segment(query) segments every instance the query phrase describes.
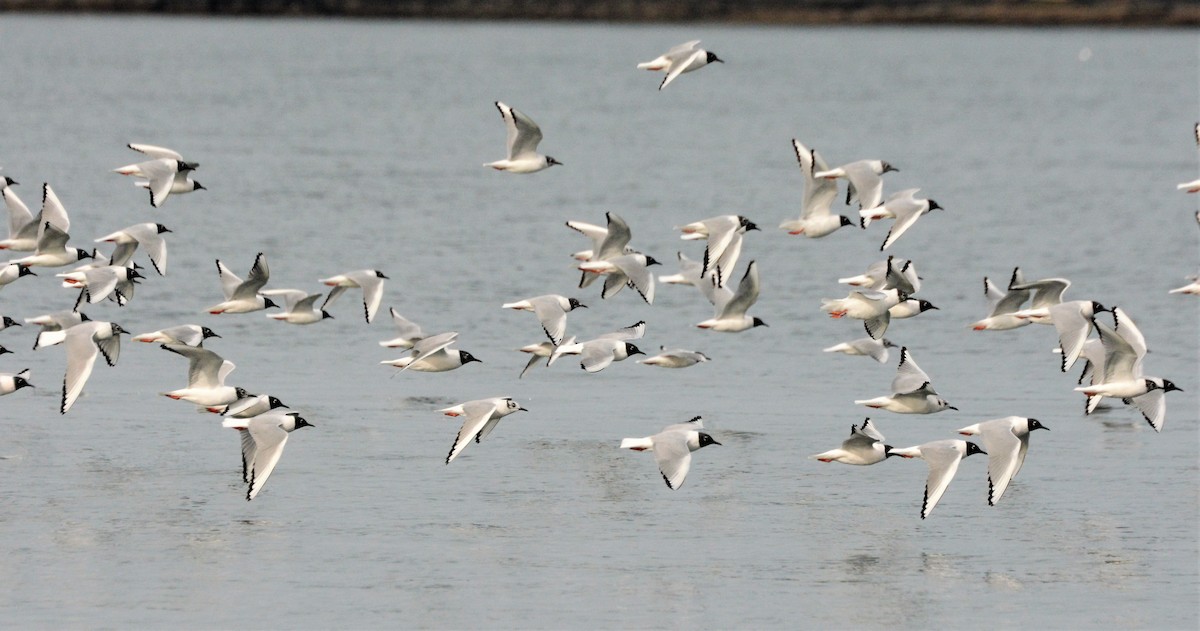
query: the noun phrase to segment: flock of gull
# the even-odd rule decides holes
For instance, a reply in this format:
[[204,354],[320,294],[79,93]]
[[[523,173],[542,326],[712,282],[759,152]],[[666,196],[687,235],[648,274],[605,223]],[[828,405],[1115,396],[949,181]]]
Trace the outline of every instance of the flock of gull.
[[[167,274],[166,225],[139,223],[95,239],[115,246],[110,254],[68,246],[71,220],[49,183],[42,186],[41,210],[34,215],[14,191],[15,180],[4,176],[2,192],[9,214],[9,238],[0,242],[0,249],[31,253],[0,267],[0,287],[33,275],[41,268],[77,267],[56,274],[63,287],[78,290],[71,308],[23,320],[41,327],[33,350],[62,344],[67,352],[59,411],[65,415],[79,399],[99,355],[112,367],[119,361],[121,335],[130,334],[117,323],[91,319],[80,309],[108,301],[126,306],[149,271],[133,259],[140,249],[157,275]],[[1157,432],[1165,423],[1165,393],[1180,389],[1169,379],[1143,374],[1147,343],[1127,310],[1088,299],[1064,301],[1070,281],[1061,277],[1028,281],[1017,267],[1003,287],[984,277],[984,293],[991,306],[987,316],[970,326],[977,331],[1005,331],[1035,324],[1054,327],[1063,373],[1084,360],[1076,391],[1084,395],[1084,412],[1091,414],[1106,398],[1134,407]],[[712,317],[694,324],[700,329],[737,334],[768,324],[750,313],[760,294],[759,268],[754,259],[738,268],[747,234],[760,228],[744,215],[715,216],[676,227],[682,240],[703,242],[703,253],[694,259],[678,252],[678,273],[656,275],[650,270],[661,262],[633,247],[632,227],[617,213],[607,212],[602,225],[568,219],[566,227],[587,237],[589,248],[574,253],[581,291],[598,282],[602,301],[628,288],[647,304],[654,304],[656,284],[693,286],[712,308]],[[219,334],[206,325],[182,324],[132,336],[132,340],[155,344],[188,360],[188,386],[162,394],[223,416],[222,426],[239,430],[247,501],[257,496],[279,461],[290,432],[312,424],[274,396],[225,384],[235,364],[202,345]],[[779,225],[788,234],[820,239],[843,228],[868,230],[873,223],[892,221],[879,249],[886,252],[924,216],[943,207],[910,189],[884,195],[885,174],[899,170],[884,160],[858,160],[831,168],[816,151],[793,139],[792,144],[804,184],[799,216]],[[946,491],[963,458],[978,453],[987,454],[988,504],[997,503],[1024,462],[1032,430],[1047,429],[1038,419],[1012,416],[964,426],[958,433],[979,440],[939,439],[906,448],[891,447],[870,417],[855,426],[840,447],[811,456],[819,461],[872,466],[893,456],[924,459],[930,469],[919,515],[926,519]],[[584,339],[568,334],[568,314],[586,306],[579,298],[550,293],[503,303],[502,308],[533,313],[545,339],[519,349],[530,356],[518,379],[542,363],[550,367],[567,356],[589,374],[640,354],[644,365],[680,369],[711,361],[700,351],[676,348],[648,356],[636,345],[648,328],[644,320]],[[244,314],[275,308],[267,317],[295,325],[312,325],[333,317],[327,309],[348,289],[361,290],[364,319],[371,324],[382,303],[386,274],[370,268],[319,279],[329,293],[265,288],[271,277],[265,253],[259,252],[244,279],[216,260],[221,299],[203,310],[210,315]],[[887,361],[894,344],[884,336],[894,321],[912,318],[938,307],[916,296],[923,284],[915,261],[887,255],[860,274],[837,279],[850,288],[846,297],[824,300],[819,308],[834,319],[860,320],[867,336],[831,346],[824,351]],[[403,371],[448,372],[480,360],[457,347],[457,331],[429,333],[391,307],[396,337],[378,343],[406,354],[381,363]],[[717,442],[698,416],[645,437],[623,439],[619,448],[652,452],[667,487],[678,490],[689,472],[692,452]],[[172,197],[205,189],[191,177],[199,165],[164,146],[128,144],[148,159],[115,169],[147,190],[155,209]],[[901,346],[899,363],[888,394],[853,403],[898,414],[932,414],[955,408],[942,398],[908,346]],[[532,174],[563,163],[537,151],[543,132],[529,116],[501,102],[495,103],[507,131],[507,157],[483,165],[507,173]],[[512,397],[493,397],[466,402],[436,411],[463,421],[444,461],[449,465],[469,445],[486,439],[503,417],[526,409]],[[721,60],[692,40],[637,68],[665,73],[659,91],[684,74]],[[27,371],[0,374],[0,396],[33,386]],[[1170,292],[1200,295],[1200,279],[1193,282]],[[832,211],[839,199],[858,210],[845,216]],[[1200,192],[1199,180],[1178,185],[1187,192]],[[0,330],[21,324],[5,316]]]

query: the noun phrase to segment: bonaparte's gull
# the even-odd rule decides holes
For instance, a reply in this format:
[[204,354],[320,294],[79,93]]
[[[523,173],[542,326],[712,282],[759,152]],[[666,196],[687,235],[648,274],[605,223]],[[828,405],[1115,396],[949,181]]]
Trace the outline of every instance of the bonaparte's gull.
[[937,391],[932,387],[930,379],[926,373],[917,366],[906,346],[901,351],[901,358],[896,375],[891,384],[892,395],[865,400],[855,400],[855,404],[877,409],[883,409],[897,413],[908,414],[931,414],[948,409],[957,410],[938,395]]
[[901,301],[889,308],[889,314],[892,319],[904,319],[913,317],[929,310],[940,310],[930,302],[926,300],[913,298],[909,298]]
[[837,352],[853,356],[868,356],[880,363],[886,363],[889,356],[888,348],[896,348],[897,346],[889,340],[885,338],[878,340],[868,337],[845,342],[823,349],[824,352]]
[[989,456],[988,473],[989,488],[988,495],[988,504],[994,506],[1001,498],[1011,480],[1021,469],[1028,449],[1030,432],[1037,429],[1048,429],[1036,419],[1013,416],[973,424],[958,430],[960,434],[968,436],[980,435]]
[[33,251],[36,247],[38,229],[41,221],[33,215],[27,206],[10,187],[19,183],[6,176],[0,179],[0,193],[3,197],[8,211],[9,238],[0,241],[0,249],[7,249],[17,251]]
[[1074,390],[1084,393],[1088,398],[1087,411],[1091,411],[1099,397],[1121,398],[1125,402],[1136,406],[1156,432],[1161,431],[1165,418],[1165,393],[1171,391],[1183,391],[1168,379],[1144,376],[1142,363],[1147,351],[1144,338],[1140,330],[1122,309],[1114,307],[1113,311],[1116,328],[1111,328],[1102,322],[1094,322],[1104,350],[1103,368],[1099,380],[1094,377],[1091,385],[1078,387]]
[[15,374],[7,373],[0,373],[0,396],[10,394],[21,388],[28,387],[36,387],[27,381],[31,374],[30,369],[25,369],[20,372]]
[[222,426],[239,430],[241,439],[242,469],[243,482],[248,484],[246,498],[249,502],[260,492],[279,461],[286,443],[291,432],[302,427],[314,427],[296,412],[269,411],[248,419],[229,417],[222,422]]
[[886,173],[899,170],[887,162],[879,160],[860,160],[834,168],[814,173],[814,177],[830,179],[845,178],[848,182],[846,205],[858,200],[860,204],[860,209],[870,209],[880,205],[883,201],[882,190],[882,175]]
[[482,362],[467,351],[448,348],[457,340],[458,332],[447,332],[417,340],[411,348],[410,355],[393,360],[383,361],[379,363],[400,368],[402,372],[409,369],[420,372],[443,372],[456,369],[470,362]]
[[913,189],[905,190],[894,194],[881,206],[860,211],[864,229],[870,221],[886,218],[895,218],[893,225],[880,248],[881,251],[886,250],[916,222],[921,216],[934,210],[943,208],[931,199],[918,199],[915,195],[919,189]]
[[204,190],[204,187],[190,178],[189,173],[198,167],[198,163],[185,161],[179,153],[167,148],[145,144],[129,143],[128,148],[147,155],[153,159],[144,162],[128,165],[114,169],[115,173],[145,179],[137,184],[149,190],[152,207],[160,207],[170,194],[181,194],[198,190]]
[[507,159],[484,164],[483,166],[512,173],[531,173],[540,171],[554,165],[562,165],[562,163],[549,156],[537,153],[537,147],[543,137],[541,130],[535,122],[527,116],[497,100],[495,104],[500,112],[507,130]]
[[696,324],[698,328],[724,332],[738,332],[760,326],[768,326],[760,318],[748,316],[746,311],[757,302],[760,292],[760,282],[756,261],[750,261],[735,293],[726,288],[714,285],[708,287],[702,282],[701,287],[715,308],[714,317]]
[[[518,351],[530,354],[530,358],[522,371],[519,375],[519,379],[521,378],[540,361],[543,359],[547,359],[547,365],[552,354],[556,347],[553,343],[544,341],[539,343],[531,344],[521,347]],[[563,344],[575,344],[575,337],[572,336],[563,340]]]
[[835,319],[847,317],[863,320],[867,332],[874,339],[881,339],[891,320],[890,308],[902,300],[898,291],[893,289],[881,290],[852,290],[845,299],[823,299],[821,309]]
[[706,239],[706,246],[701,271],[704,275],[711,269],[718,267],[724,270],[731,270],[735,267],[741,249],[742,235],[750,230],[759,230],[756,224],[745,217],[738,215],[723,215],[675,227],[682,232],[681,239],[688,240]]
[[717,55],[709,51],[699,48],[700,40],[693,40],[674,47],[662,55],[651,61],[637,64],[637,68],[653,71],[661,71],[667,73],[658,89],[662,90],[680,74],[696,70],[714,62],[725,63]]
[[[1013,313],[1013,317],[1030,320],[1031,323],[1050,325],[1052,321],[1049,312],[1050,307],[1061,303],[1063,295],[1070,285],[1070,281],[1064,278],[1051,278],[1028,282],[1010,282],[1008,290],[1032,290],[1034,294],[1029,308],[1020,310]],[[1014,280],[1024,280],[1014,270]]]
[[411,348],[415,342],[425,337],[421,327],[405,318],[397,312],[395,308],[391,307],[389,311],[397,331],[397,336],[391,339],[379,342],[380,346],[391,348]]
[[547,365],[551,365],[564,355],[581,355],[581,367],[588,372],[597,372],[609,366],[615,361],[622,361],[633,354],[645,354],[629,341],[642,338],[646,329],[646,322],[640,321],[630,326],[583,342],[572,343],[568,340],[553,349]]
[[43,223],[37,243],[37,247],[33,255],[9,261],[25,266],[59,267],[71,264],[86,258],[94,258],[94,253],[78,248],[70,248],[66,247],[70,235],[48,221]]
[[190,346],[202,346],[204,340],[213,337],[221,337],[208,327],[192,324],[185,324],[134,336],[130,340],[147,343],[174,344],[182,344]]
[[811,456],[811,458],[824,462],[838,462],[851,465],[871,465],[881,462],[890,456],[897,455],[888,451],[893,447],[882,442],[886,439],[871,423],[869,418],[865,418],[861,426],[852,425],[851,434],[849,438],[842,442],[841,447]]
[[1095,315],[1100,312],[1109,311],[1098,302],[1087,300],[1081,300],[1057,304],[1048,309],[1048,315],[1059,336],[1059,347],[1062,352],[1061,372],[1066,372],[1074,365],[1093,326]]
[[661,275],[657,277],[658,283],[673,284],[693,285],[698,286],[701,281],[702,275],[702,263],[699,261],[694,261],[685,256],[682,252],[677,252],[677,256],[679,263],[679,273],[672,275]]
[[145,249],[155,270],[161,275],[165,275],[167,262],[167,252],[165,239],[160,235],[172,231],[161,223],[144,223],[133,225],[94,240],[98,243],[103,242],[110,242],[118,245],[113,252],[110,260],[112,265],[125,265],[129,262],[139,245]]
[[269,269],[264,253],[259,252],[244,282],[234,274],[218,259],[216,261],[225,301],[206,308],[209,314],[245,313],[279,306],[259,293],[269,279]]
[[162,395],[175,400],[184,400],[202,407],[212,407],[226,405],[235,401],[245,395],[245,389],[225,385],[225,379],[236,367],[234,363],[226,360],[211,350],[180,344],[164,344],[159,347],[188,358],[188,387],[164,393]]
[[261,295],[282,298],[285,304],[282,312],[270,313],[265,317],[300,325],[316,323],[334,317],[326,311],[316,308],[315,302],[322,297],[321,293],[310,294],[304,291],[295,289],[277,289],[273,290],[262,290]]
[[570,298],[556,294],[548,294],[504,304],[502,308],[530,311],[534,313],[539,320],[544,331],[553,344],[558,345],[565,335],[567,314],[577,308],[587,308],[575,298]]
[[66,338],[66,330],[83,322],[91,321],[87,315],[77,311],[71,310],[45,314],[25,319],[25,323],[38,325],[42,328],[35,341],[33,350],[62,343]]
[[985,296],[988,300],[990,308],[989,316],[972,324],[972,329],[977,331],[990,330],[1008,330],[1026,326],[1032,322],[1029,318],[1022,318],[1014,315],[1029,298],[1030,290],[1026,289],[1011,289],[1015,285],[1021,285],[1024,281],[1018,268],[1014,268],[1008,291],[1003,291],[990,281],[989,277],[984,277]]
[[347,288],[358,287],[363,290],[363,301],[365,318],[368,324],[372,321],[381,302],[383,290],[383,281],[389,278],[380,271],[372,269],[366,269],[349,272],[320,280],[320,282],[333,288],[329,293],[321,308],[323,310],[334,302]]
[[660,346],[660,353],[639,361],[638,363],[667,368],[683,368],[710,361],[708,357],[701,352],[683,349],[668,349],[664,346]]
[[78,272],[62,273],[55,275],[63,279],[62,283],[63,287],[82,290],[81,297],[86,296],[88,303],[95,304],[103,300],[111,294],[115,294],[119,305],[124,306],[130,298],[121,292],[118,283],[124,282],[130,284],[144,277],[134,268],[117,265],[111,265]]
[[677,490],[682,486],[690,469],[691,453],[708,445],[721,445],[710,434],[700,431],[703,427],[701,417],[697,416],[685,423],[669,425],[657,434],[642,438],[626,438],[621,441],[620,448],[638,451],[652,451],[664,480],[670,489]]
[[921,458],[927,462],[929,469],[921,511],[921,518],[925,519],[933,510],[953,478],[962,459],[976,453],[987,454],[973,442],[954,439],[929,442],[918,446],[898,449],[894,448],[889,450],[889,454],[909,458]]
[[120,352],[120,335],[129,333],[116,323],[98,321],[86,321],[66,329],[65,342],[67,357],[67,366],[63,384],[63,393],[60,405],[60,413],[65,414],[74,404],[91,374],[98,354],[103,354],[109,366],[116,366]]
[[0,288],[11,283],[24,276],[37,276],[28,266],[20,264],[0,264]]
[[447,465],[455,459],[470,442],[479,442],[491,432],[502,418],[517,411],[528,411],[509,397],[497,397],[489,399],[475,400],[440,410],[444,415],[465,418],[445,461]]
[[917,272],[915,264],[911,260],[896,258],[890,254],[887,259],[872,263],[863,274],[838,279],[839,283],[846,284],[857,287],[882,291],[888,289],[895,289],[901,293],[912,294],[920,290],[922,284],[922,280]]
[[18,322],[10,316],[2,316],[0,319],[0,331],[1,331],[14,326],[24,326]]
[[205,409],[209,412],[241,419],[248,419],[269,411],[287,407],[281,400],[274,396],[267,394],[254,394],[246,393],[245,395],[233,402],[223,406],[213,406]]
[[851,226],[855,224],[849,217],[833,214],[830,208],[838,193],[837,184],[832,180],[825,178],[814,178],[814,172],[829,171],[828,166],[815,150],[808,149],[799,141],[793,138],[792,143],[804,181],[804,188],[799,218],[782,222],[779,227],[792,235],[803,235],[810,238],[818,238],[830,234],[844,226]]

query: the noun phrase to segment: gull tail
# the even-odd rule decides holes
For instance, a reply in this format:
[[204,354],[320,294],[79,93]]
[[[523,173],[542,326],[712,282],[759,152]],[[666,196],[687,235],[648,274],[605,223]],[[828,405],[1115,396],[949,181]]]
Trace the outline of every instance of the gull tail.
[[639,451],[650,450],[654,447],[652,441],[649,437],[644,438],[627,438],[623,439],[620,445],[620,448],[625,449],[630,449]]

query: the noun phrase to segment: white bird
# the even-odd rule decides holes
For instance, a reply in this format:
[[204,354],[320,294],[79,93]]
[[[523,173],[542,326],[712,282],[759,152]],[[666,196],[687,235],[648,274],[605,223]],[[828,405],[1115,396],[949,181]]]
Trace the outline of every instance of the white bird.
[[1200,275],[1199,275],[1185,277],[1190,281],[1189,284],[1173,289],[1169,290],[1168,294],[1181,294],[1200,295]]
[[991,330],[1010,330],[1031,324],[1031,319],[1018,317],[1016,313],[1029,298],[1030,290],[1024,289],[1011,289],[1015,285],[1021,285],[1023,281],[1019,268],[1014,268],[1012,278],[1009,284],[1010,288],[1007,292],[1001,290],[992,283],[988,277],[984,277],[985,296],[988,300],[990,308],[989,316],[972,324],[972,329],[976,331]]
[[103,354],[109,366],[116,366],[120,352],[120,335],[129,333],[115,323],[99,321],[86,321],[66,329],[65,342],[67,357],[67,366],[63,384],[63,393],[60,404],[60,413],[65,414],[74,404],[91,374],[98,354]]
[[0,241],[0,249],[7,249],[17,251],[33,251],[36,247],[38,229],[41,223],[10,187],[19,183],[6,176],[0,179],[0,193],[3,197],[8,211],[9,238]]
[[276,397],[268,394],[259,395],[247,393],[244,396],[233,402],[223,406],[216,406],[205,408],[208,412],[241,419],[247,419],[270,411],[288,407]]
[[826,463],[833,462],[862,466],[876,464],[895,454],[889,452],[892,447],[883,443],[885,438],[871,423],[869,418],[865,418],[861,427],[852,424],[851,434],[849,438],[842,442],[841,447],[817,454],[809,457]]
[[27,265],[11,263],[12,264],[0,264],[0,288],[14,282],[20,278],[26,276],[37,276]]
[[243,481],[248,484],[246,498],[249,502],[260,492],[279,461],[290,432],[302,427],[313,427],[297,411],[285,412],[270,411],[248,419],[228,418],[223,421],[222,426],[239,430],[241,442]]
[[465,447],[473,441],[477,443],[488,436],[498,423],[500,419],[517,411],[528,411],[509,397],[494,398],[470,401],[438,411],[448,416],[464,416],[464,421],[444,462],[448,464],[458,456]]
[[316,323],[328,318],[334,318],[326,311],[316,308],[315,301],[322,297],[322,293],[309,294],[305,291],[293,289],[275,289],[273,290],[264,290],[260,293],[265,296],[283,297],[285,305],[281,312],[266,314],[267,318],[283,321],[288,323],[301,325]]
[[586,222],[571,220],[567,220],[565,225],[585,236],[591,241],[592,245],[590,249],[578,251],[572,254],[572,258],[576,260],[583,261],[591,260],[599,251],[608,234],[607,228]]
[[888,162],[877,160],[860,160],[834,168],[814,173],[813,177],[830,179],[845,178],[848,182],[848,187],[846,201],[847,205],[856,200],[860,202],[860,209],[870,209],[880,205],[883,201],[882,190],[882,175],[888,172],[899,171]]
[[953,478],[962,459],[976,453],[987,454],[974,443],[962,440],[950,439],[930,442],[917,446],[899,449],[893,448],[889,450],[889,454],[909,458],[921,458],[927,462],[929,469],[921,512],[921,518],[926,519],[943,495],[950,482]]
[[246,392],[241,387],[225,386],[225,379],[236,367],[234,363],[226,360],[211,350],[180,344],[164,344],[159,347],[188,358],[188,387],[164,393],[162,395],[175,400],[184,400],[202,407],[212,407],[226,405],[243,397]]
[[724,270],[733,270],[741,251],[742,235],[751,230],[759,230],[756,224],[745,217],[738,215],[723,215],[679,226],[674,229],[682,231],[681,239],[686,240],[706,239],[706,246],[701,271],[702,275],[713,269],[718,267]]
[[628,341],[643,338],[647,324],[643,320],[630,326],[584,342],[560,344],[552,352],[547,365],[551,365],[564,355],[581,355],[581,368],[590,373],[597,372],[609,366],[615,361],[621,361],[632,355],[644,353]]
[[922,285],[922,281],[912,260],[901,259],[891,255],[886,259],[872,263],[863,274],[837,279],[840,283],[862,288],[883,291],[889,289],[895,289],[902,293],[913,294],[919,291]]
[[677,252],[677,257],[679,264],[679,273],[672,275],[658,275],[657,282],[665,284],[677,284],[699,286],[702,278],[702,262],[692,260],[687,257],[681,252]]
[[[545,341],[539,343],[531,344],[521,347],[519,351],[531,355],[525,367],[519,375],[519,380],[542,359],[546,359],[548,363],[556,347],[553,343]],[[564,345],[575,344],[575,337],[571,336],[562,341]]]
[[1049,317],[1059,336],[1059,347],[1062,352],[1061,372],[1066,372],[1072,367],[1082,351],[1082,347],[1093,327],[1095,315],[1100,312],[1109,311],[1098,302],[1087,300],[1081,300],[1057,304],[1048,309]]
[[59,267],[71,264],[86,258],[94,258],[94,253],[78,248],[71,248],[65,247],[69,239],[68,234],[48,221],[43,223],[37,243],[37,247],[33,255],[12,260],[8,262],[26,266]]
[[914,195],[920,190],[915,188],[905,190],[894,194],[881,206],[860,210],[864,229],[872,220],[876,220],[894,217],[895,221],[879,250],[884,251],[893,244],[922,216],[936,209],[943,209],[934,199],[919,199]]
[[1113,309],[1116,328],[1111,328],[1102,322],[1094,322],[1104,350],[1103,365],[1099,379],[1093,378],[1093,384],[1074,388],[1088,397],[1086,411],[1090,413],[1095,407],[1101,397],[1121,398],[1125,403],[1135,405],[1156,432],[1160,432],[1165,419],[1165,392],[1183,391],[1168,379],[1144,376],[1142,363],[1147,351],[1144,338],[1140,330],[1122,309],[1118,307]]
[[652,304],[654,296],[654,277],[648,270],[648,266],[660,264],[653,257],[633,251],[627,246],[632,236],[628,225],[619,215],[610,212],[606,213],[607,225],[604,238],[594,250],[591,257],[577,266],[583,272],[579,285],[580,289],[585,287],[600,275],[606,276],[601,296],[606,299],[616,294],[626,285],[633,287],[648,304]]
[[661,90],[681,74],[699,69],[713,62],[725,63],[716,54],[697,47],[701,40],[693,40],[672,48],[662,55],[649,62],[639,63],[636,68],[652,71],[661,71],[667,73],[658,89]]
[[504,304],[501,308],[529,311],[534,313],[539,320],[544,331],[552,343],[556,345],[562,341],[566,328],[567,314],[577,308],[588,308],[575,298],[570,298],[556,294],[548,294]]
[[1010,292],[1014,290],[1032,290],[1034,294],[1029,308],[1020,310],[1013,313],[1013,317],[1028,320],[1033,323],[1048,325],[1052,324],[1049,312],[1050,307],[1061,303],[1063,295],[1070,285],[1070,281],[1064,278],[1050,278],[1036,281],[1015,284],[1011,282],[1008,288]]
[[[1195,193],[1200,192],[1200,178],[1192,181],[1183,183],[1177,185],[1177,190],[1182,190],[1188,193]],[[1194,138],[1198,147],[1200,147],[1200,123],[1197,123],[1193,129]],[[1198,219],[1200,219],[1200,215],[1198,215]]]
[[198,167],[198,163],[185,161],[179,153],[167,148],[144,144],[129,143],[126,147],[150,156],[151,160],[116,168],[114,172],[143,179],[136,184],[141,187],[149,189],[152,207],[160,207],[170,194],[181,194],[198,190],[205,190],[203,186],[191,179],[189,173]]
[[927,300],[913,298],[909,298],[901,301],[889,308],[889,312],[891,319],[905,319],[914,317],[929,310],[940,310]]
[[411,348],[411,355],[392,360],[381,361],[380,363],[400,368],[400,372],[410,369],[420,372],[443,372],[456,369],[470,362],[482,362],[467,351],[448,348],[457,340],[458,332],[447,332],[417,340]]
[[677,490],[682,486],[689,471],[691,462],[691,453],[708,445],[721,445],[710,434],[700,431],[703,427],[701,417],[697,416],[685,423],[669,425],[657,434],[642,438],[624,438],[619,448],[637,451],[653,451],[661,474],[668,487],[673,490]]
[[988,473],[988,504],[994,506],[1001,498],[1011,480],[1021,469],[1028,449],[1030,432],[1037,429],[1049,430],[1036,419],[1013,416],[973,424],[958,430],[960,434],[968,436],[980,435],[989,456]]
[[221,337],[208,327],[192,324],[185,324],[133,336],[130,340],[145,343],[157,343],[182,344],[190,346],[202,346],[204,340],[213,337]]
[[837,352],[852,356],[868,356],[880,363],[886,363],[889,356],[888,348],[896,348],[897,346],[889,340],[884,338],[878,340],[868,337],[845,342],[823,349],[824,352]]
[[901,358],[896,375],[891,384],[892,395],[865,400],[855,400],[855,404],[877,409],[885,409],[896,413],[909,414],[931,414],[948,409],[957,410],[940,397],[932,385],[929,376],[915,364],[906,346],[901,351]]
[[216,262],[225,300],[205,309],[209,314],[245,313],[278,306],[268,298],[259,294],[269,279],[269,268],[264,253],[258,253],[245,281],[234,274],[218,259]]
[[894,289],[880,291],[863,289],[851,291],[845,299],[823,299],[821,309],[835,319],[846,317],[863,320],[866,331],[874,339],[881,339],[891,320],[890,308],[900,303],[901,299],[898,291]]
[[349,272],[320,280],[324,284],[333,288],[329,293],[321,308],[323,310],[334,302],[346,289],[356,287],[361,288],[363,292],[363,302],[365,319],[368,324],[372,321],[381,302],[383,291],[383,281],[390,278],[378,270],[366,269]]
[[28,382],[31,373],[29,369],[25,369],[20,372],[15,374],[7,373],[0,373],[0,396],[10,394],[22,388],[27,387],[32,388],[36,386]]
[[[756,303],[760,292],[760,282],[756,261],[751,261],[735,292],[730,292],[727,288],[718,286],[714,283],[711,287],[701,284],[702,288],[716,309],[714,317],[696,324],[698,328],[724,332],[738,332],[767,324],[759,318],[746,315],[747,310]],[[718,274],[713,277],[715,281],[720,272],[718,268]]]
[[804,181],[804,189],[799,218],[782,222],[779,227],[792,235],[803,235],[810,238],[818,238],[830,234],[844,226],[851,226],[855,224],[849,217],[833,214],[830,208],[838,192],[837,183],[826,178],[815,178],[813,173],[828,170],[828,166],[815,150],[810,150],[797,140],[793,138],[792,143]]
[[172,231],[161,223],[143,223],[133,225],[99,238],[95,242],[108,242],[117,244],[111,257],[111,264],[125,266],[129,262],[139,245],[145,249],[155,270],[161,275],[165,275],[167,263],[167,254],[166,243],[162,234]]
[[110,265],[81,271],[62,273],[55,275],[63,279],[62,287],[81,290],[80,300],[86,297],[89,304],[95,304],[105,299],[111,294],[115,295],[119,306],[125,306],[129,299],[118,287],[118,283],[124,282],[131,285],[135,280],[144,278],[136,269],[119,265]]
[[25,324],[33,324],[41,326],[41,330],[36,338],[33,350],[62,343],[66,338],[66,330],[83,322],[91,321],[87,315],[73,310],[46,314],[25,319]]
[[537,153],[537,147],[543,137],[541,130],[535,122],[524,114],[497,100],[495,104],[500,112],[507,131],[507,158],[482,165],[511,173],[533,173],[562,163],[551,157]]
[[683,349],[673,349],[669,350],[664,346],[660,346],[660,354],[637,361],[642,364],[667,368],[684,368],[710,361],[709,357],[700,352]]
[[388,348],[411,348],[414,343],[425,337],[425,336],[420,326],[408,320],[398,313],[394,307],[390,307],[389,312],[397,329],[398,335],[391,339],[379,342],[379,345]]

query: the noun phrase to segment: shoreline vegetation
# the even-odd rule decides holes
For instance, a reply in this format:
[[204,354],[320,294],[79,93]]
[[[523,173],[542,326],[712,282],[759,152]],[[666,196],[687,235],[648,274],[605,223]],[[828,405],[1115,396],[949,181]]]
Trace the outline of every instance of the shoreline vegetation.
[[328,17],[643,22],[692,22],[797,25],[936,25],[1179,27],[1200,26],[1200,0],[789,0],[440,0],[0,0],[0,12],[153,14],[160,15],[281,16],[324,16]]

